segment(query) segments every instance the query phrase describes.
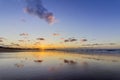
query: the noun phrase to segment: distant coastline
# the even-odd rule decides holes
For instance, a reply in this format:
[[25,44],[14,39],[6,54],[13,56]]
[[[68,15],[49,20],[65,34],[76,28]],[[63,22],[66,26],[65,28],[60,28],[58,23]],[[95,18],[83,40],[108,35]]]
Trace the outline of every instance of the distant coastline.
[[19,48],[7,47],[0,46],[0,52],[13,52],[26,51],[40,51],[40,49],[38,48]]
[[[68,52],[81,53],[85,53],[83,52],[88,53],[120,53],[120,49],[101,49],[87,48],[70,48],[60,49],[56,49],[52,48],[54,49],[44,49],[44,51],[61,51]],[[37,51],[42,51],[42,49],[38,48],[18,48],[10,47],[6,47],[0,46],[0,52],[30,52],[28,51],[32,52]]]

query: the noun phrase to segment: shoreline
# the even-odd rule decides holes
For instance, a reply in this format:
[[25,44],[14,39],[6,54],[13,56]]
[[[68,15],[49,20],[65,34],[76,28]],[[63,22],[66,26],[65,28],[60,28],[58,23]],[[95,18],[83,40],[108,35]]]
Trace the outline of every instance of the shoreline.
[[[44,49],[44,51],[59,51],[69,52],[82,53],[82,52],[85,53],[83,52],[88,53],[119,53],[120,51],[120,49],[94,49],[80,48],[70,48],[68,49]],[[0,52],[26,52],[33,51],[31,52],[38,51],[43,51],[42,49],[38,48],[16,48],[8,47],[4,47],[0,46]]]

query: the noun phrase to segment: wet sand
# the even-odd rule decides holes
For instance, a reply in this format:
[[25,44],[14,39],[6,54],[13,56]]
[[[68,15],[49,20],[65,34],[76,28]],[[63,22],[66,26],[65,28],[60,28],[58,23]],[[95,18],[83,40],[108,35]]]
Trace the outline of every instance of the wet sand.
[[120,75],[119,77],[120,71],[120,58],[119,56],[103,55],[102,53],[102,55],[83,53],[78,53],[80,54],[69,52],[50,51],[43,51],[39,52],[18,52],[0,53],[0,80],[120,80]]

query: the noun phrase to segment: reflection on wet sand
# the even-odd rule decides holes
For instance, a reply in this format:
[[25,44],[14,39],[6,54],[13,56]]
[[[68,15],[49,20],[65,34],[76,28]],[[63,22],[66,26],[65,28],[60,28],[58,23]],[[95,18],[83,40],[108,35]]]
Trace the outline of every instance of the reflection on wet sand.
[[83,68],[87,69],[89,66],[88,62],[85,61],[81,63],[83,67]]
[[120,60],[118,59],[119,57],[112,56],[108,56],[107,58],[107,56],[103,56],[102,54],[102,56],[98,55],[97,56],[95,55],[93,56],[89,55],[91,56],[87,55],[86,56],[82,56],[82,58],[91,59],[99,61],[103,61],[114,62],[119,62]]
[[24,66],[24,64],[18,63],[16,63],[15,66],[19,68],[23,68]]
[[76,61],[64,59],[64,63],[71,64],[76,64],[77,62]]
[[[25,52],[7,53],[1,53],[0,56],[0,80],[120,80],[119,73],[120,75],[120,58],[116,56],[101,55],[81,54],[77,54],[64,52],[52,51],[45,51],[41,52]],[[39,63],[41,64],[36,64]]]

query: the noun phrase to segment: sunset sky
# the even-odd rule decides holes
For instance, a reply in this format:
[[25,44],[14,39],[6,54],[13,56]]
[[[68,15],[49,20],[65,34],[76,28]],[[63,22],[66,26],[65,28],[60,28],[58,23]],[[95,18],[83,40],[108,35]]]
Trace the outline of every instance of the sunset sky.
[[[30,7],[34,7],[34,2],[33,5],[28,3],[25,0],[0,0],[0,44],[3,45],[11,45],[18,46],[15,44],[26,45],[32,45],[36,46],[35,44],[36,42],[37,46],[44,47],[72,47],[92,47],[90,46],[101,47],[120,48],[120,0],[42,0],[42,6],[47,9],[47,13],[53,13],[48,15],[47,20],[46,17],[40,18],[42,16],[38,16],[38,14],[31,12],[30,14],[29,8],[26,8],[28,4],[29,4]],[[26,42],[20,42],[20,40],[24,40]],[[36,1],[38,0],[33,0]]]

